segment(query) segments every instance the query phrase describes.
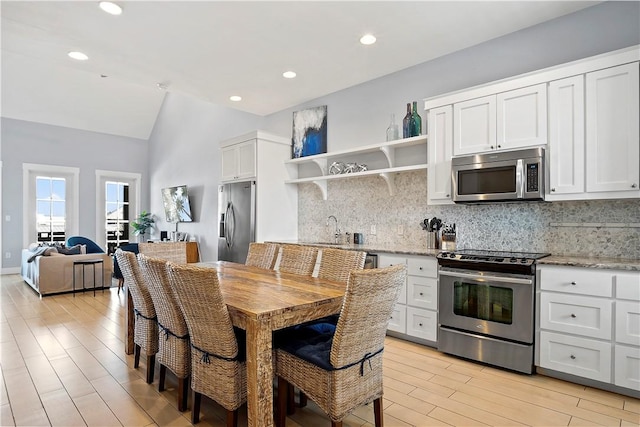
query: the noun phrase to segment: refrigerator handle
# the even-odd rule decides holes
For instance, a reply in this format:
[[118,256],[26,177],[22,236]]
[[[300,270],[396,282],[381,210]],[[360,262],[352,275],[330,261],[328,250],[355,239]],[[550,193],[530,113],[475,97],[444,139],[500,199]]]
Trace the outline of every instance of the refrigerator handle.
[[229,216],[227,220],[227,224],[229,224],[229,233],[227,233],[227,244],[230,249],[233,246],[235,238],[235,210],[233,205],[230,201],[228,207],[228,208],[230,216]]
[[227,205],[225,213],[224,232],[224,234],[225,242],[228,248],[230,248],[229,229],[229,221],[231,220],[230,213],[231,204],[230,201]]

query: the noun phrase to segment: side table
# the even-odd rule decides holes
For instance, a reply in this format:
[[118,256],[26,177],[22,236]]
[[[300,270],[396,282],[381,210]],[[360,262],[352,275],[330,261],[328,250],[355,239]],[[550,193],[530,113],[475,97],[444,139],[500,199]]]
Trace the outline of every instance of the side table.
[[76,266],[82,266],[82,288],[84,293],[85,287],[85,267],[91,265],[93,268],[93,292],[95,298],[96,284],[96,265],[100,263],[101,269],[101,275],[102,291],[104,294],[104,266],[103,259],[84,259],[82,260],[78,260],[73,262],[73,297],[75,297],[76,279]]

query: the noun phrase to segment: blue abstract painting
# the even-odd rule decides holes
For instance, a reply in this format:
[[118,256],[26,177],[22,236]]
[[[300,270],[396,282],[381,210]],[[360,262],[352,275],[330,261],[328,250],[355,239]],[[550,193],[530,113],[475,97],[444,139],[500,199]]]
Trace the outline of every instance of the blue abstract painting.
[[327,106],[322,106],[294,112],[293,117],[292,158],[296,158],[324,153],[327,153]]

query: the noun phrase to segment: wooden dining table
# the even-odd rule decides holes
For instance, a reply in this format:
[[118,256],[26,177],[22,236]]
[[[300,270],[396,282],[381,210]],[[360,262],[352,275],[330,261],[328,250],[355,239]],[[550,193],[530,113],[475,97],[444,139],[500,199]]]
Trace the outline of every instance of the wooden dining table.
[[[273,402],[273,387],[272,332],[276,330],[324,317],[340,311],[345,290],[345,284],[312,277],[286,273],[222,261],[197,263],[198,266],[216,269],[222,293],[228,308],[233,325],[246,331],[247,402],[248,422],[249,427],[265,427],[274,425]],[[129,330],[126,342],[132,344],[133,336]],[[129,308],[132,317],[132,303]]]

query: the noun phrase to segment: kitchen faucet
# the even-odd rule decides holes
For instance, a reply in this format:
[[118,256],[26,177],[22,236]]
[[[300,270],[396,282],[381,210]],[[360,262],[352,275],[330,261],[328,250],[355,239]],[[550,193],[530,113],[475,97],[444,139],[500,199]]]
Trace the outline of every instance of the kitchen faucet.
[[335,221],[335,225],[334,242],[335,243],[336,243],[337,245],[340,234],[340,231],[338,227],[338,222],[337,218],[333,215],[330,215],[327,220],[326,224],[327,228],[329,225],[329,221],[332,217]]

